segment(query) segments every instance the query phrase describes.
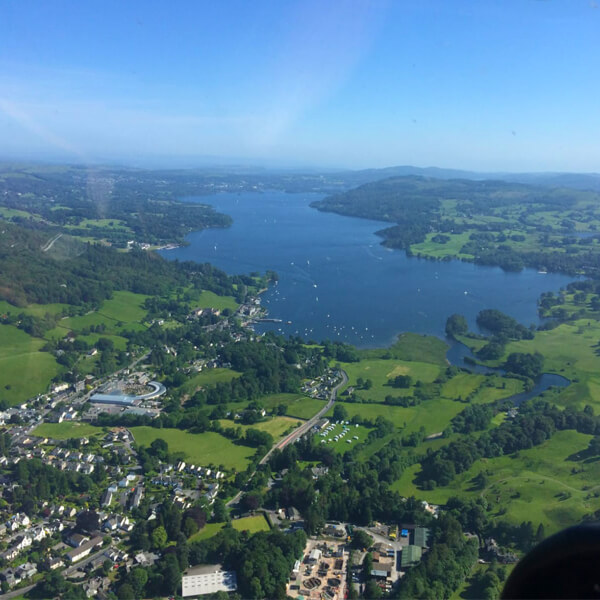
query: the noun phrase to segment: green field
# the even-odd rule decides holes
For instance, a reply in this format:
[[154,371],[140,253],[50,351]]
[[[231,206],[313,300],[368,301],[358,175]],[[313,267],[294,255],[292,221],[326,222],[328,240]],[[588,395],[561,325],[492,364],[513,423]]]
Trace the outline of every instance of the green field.
[[39,393],[44,393],[53,377],[59,372],[59,366],[52,355],[46,352],[40,352],[40,348],[44,345],[43,341],[32,337],[13,326],[7,325],[0,325],[0,398],[6,399],[10,404],[18,404]]
[[222,382],[230,382],[234,377],[238,377],[242,374],[227,368],[213,368],[211,369],[206,369],[189,378],[180,388],[185,394],[193,394],[198,388]]
[[294,428],[302,422],[300,420],[285,416],[278,416],[250,425],[243,425],[228,419],[224,419],[218,420],[223,428],[237,427],[241,427],[242,431],[251,428],[266,432],[271,434],[275,440],[281,437],[285,432],[291,428]]
[[261,397],[257,402],[267,410],[272,410],[281,404],[287,405],[287,416],[294,417],[307,420],[316,414],[327,404],[322,400],[307,397],[301,394],[284,393]]
[[139,329],[144,327],[141,323],[147,314],[146,310],[142,308],[142,304],[148,296],[125,291],[118,291],[113,293],[113,297],[105,301],[100,308],[85,315],[66,318],[59,321],[59,327],[77,332],[93,326],[104,325],[106,334],[117,334],[124,330]]
[[[93,346],[97,343],[100,338],[104,338],[112,340],[116,349],[121,350],[126,350],[128,340],[122,336],[114,335],[108,335],[92,333],[92,334],[83,335],[79,335],[77,339],[83,340],[91,346]],[[88,360],[87,356],[82,360]]]
[[[414,384],[418,381],[425,383],[432,383],[440,373],[440,366],[425,362],[395,360],[391,359],[364,359],[358,362],[340,364],[349,376],[349,383],[347,387],[355,386],[355,393],[361,397],[374,402],[383,402],[387,395],[398,396],[411,396],[414,391]],[[413,381],[413,386],[407,389],[395,388],[388,384],[388,380],[399,375],[409,375]],[[356,389],[358,377],[371,380],[373,384],[370,389]]]
[[127,322],[140,322],[146,317],[147,311],[142,306],[144,302],[149,296],[126,291],[115,291],[111,299],[106,300],[98,311],[102,315],[115,321]]
[[47,304],[30,304],[25,307],[16,307],[3,300],[0,300],[0,314],[12,314],[17,315],[22,313],[32,316],[43,317],[48,313],[52,315],[56,315],[60,313],[65,309],[68,308],[68,305],[59,303]]
[[382,358],[383,359],[397,359],[403,361],[413,361],[436,364],[442,366],[447,366],[446,353],[448,349],[448,345],[440,339],[434,336],[430,336],[407,332],[399,335],[397,340],[393,345],[388,348],[361,350],[360,353],[361,358],[366,359]]
[[[399,428],[404,428],[407,433],[419,430],[421,426],[425,427],[426,435],[442,432],[449,424],[452,418],[464,409],[464,404],[441,398],[434,399],[425,401],[415,407],[408,407],[390,406],[382,404],[367,404],[341,403],[347,411],[350,419],[355,415],[359,415],[363,418],[375,420],[378,416],[382,416],[391,421]],[[333,415],[333,408],[327,414],[328,418]]]
[[[320,434],[316,434],[316,439],[318,443],[339,453],[344,454],[358,444],[363,443],[367,440],[370,429],[361,425],[357,426],[352,424],[348,425],[347,434],[336,442],[334,438],[343,431],[343,424],[338,424],[325,436],[321,438]],[[358,439],[354,439],[355,435]]]
[[469,232],[458,234],[448,234],[449,240],[445,243],[439,243],[432,240],[436,233],[428,233],[426,237],[426,241],[421,243],[411,245],[411,250],[414,255],[437,259],[449,257],[463,258],[472,259],[474,255],[462,253],[461,249],[469,240]]
[[208,290],[203,290],[199,297],[199,298],[192,303],[194,308],[213,308],[219,310],[223,310],[227,308],[235,312],[239,306],[239,305],[232,296],[220,296]]
[[[578,522],[583,516],[600,509],[600,460],[596,457],[586,457],[585,451],[592,436],[570,431],[560,431],[542,445],[518,453],[517,458],[513,455],[477,461],[469,470],[456,477],[450,485],[425,492],[417,488],[413,480],[420,469],[418,464],[406,470],[400,480],[392,488],[407,496],[414,495],[435,504],[443,504],[452,496],[474,497],[481,496],[487,499],[492,516],[499,516],[514,523],[530,520],[536,523],[542,522],[550,533]],[[483,490],[474,489],[472,479],[482,471],[487,475],[489,483]]]
[[[251,533],[255,533],[261,531],[269,531],[269,525],[263,515],[258,515],[237,519],[233,519],[231,522],[233,528],[239,531],[247,531]],[[207,523],[203,529],[189,538],[189,542],[204,540],[212,537],[222,529],[226,525],[223,523]]]
[[[554,401],[563,406],[572,406],[581,409],[587,404],[592,404],[598,413],[600,409],[600,353],[598,344],[600,339],[600,321],[585,318],[562,324],[552,330],[536,332],[533,340],[521,340],[507,344],[503,359],[488,363],[493,366],[499,365],[512,352],[534,353],[539,351],[544,357],[544,371],[561,375],[571,380],[571,385],[561,390]],[[486,342],[466,337],[460,339],[475,350]],[[510,380],[506,379],[507,387]]]
[[248,460],[254,453],[254,449],[249,447],[235,444],[230,440],[217,433],[209,432],[194,434],[176,429],[165,428],[161,429],[144,426],[129,428],[137,444],[148,447],[155,439],[163,439],[168,443],[170,452],[182,452],[191,463],[203,466],[211,464],[218,466],[222,465],[227,469],[233,469],[237,471],[245,470]]
[[103,429],[81,422],[64,422],[62,423],[44,423],[38,426],[33,432],[35,436],[52,438],[58,440],[64,440],[74,438],[90,437],[103,434]]

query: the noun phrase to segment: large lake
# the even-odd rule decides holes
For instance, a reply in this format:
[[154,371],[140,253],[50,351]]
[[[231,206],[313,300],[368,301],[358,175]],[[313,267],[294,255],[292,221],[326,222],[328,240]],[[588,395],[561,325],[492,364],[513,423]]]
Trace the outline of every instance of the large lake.
[[231,274],[273,269],[280,275],[280,282],[263,295],[262,304],[269,309],[269,317],[283,319],[282,323],[260,324],[259,331],[270,329],[319,341],[326,338],[346,341],[361,347],[378,347],[390,345],[399,332],[410,331],[443,337],[446,318],[453,313],[463,313],[474,330],[476,314],[483,308],[496,308],[512,316],[525,325],[538,322],[536,302],[542,291],[557,291],[573,279],[559,274],[540,274],[533,270],[525,270],[519,273],[507,273],[496,267],[485,267],[459,261],[437,262],[407,257],[403,251],[392,251],[380,246],[381,239],[374,233],[390,224],[320,212],[309,207],[310,203],[323,195],[272,193],[225,194],[186,200],[211,204],[220,212],[230,215],[235,222],[229,229],[215,229],[192,233],[188,236],[189,246],[161,252],[167,258],[211,263]]

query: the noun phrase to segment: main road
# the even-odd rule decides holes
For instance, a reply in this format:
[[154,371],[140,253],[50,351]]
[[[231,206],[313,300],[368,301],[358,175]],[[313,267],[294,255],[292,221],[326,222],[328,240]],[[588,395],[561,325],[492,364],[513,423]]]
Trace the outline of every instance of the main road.
[[[265,455],[260,461],[259,465],[265,464],[269,459],[272,453],[276,450],[280,450],[289,444],[292,443],[311,429],[323,415],[327,413],[336,401],[338,390],[348,383],[348,377],[345,371],[341,370],[342,379],[337,385],[332,388],[327,404],[317,413],[307,421],[297,428],[291,433],[277,442]],[[231,506],[238,503],[243,491],[239,491],[226,505]],[[254,471],[249,479],[253,477],[256,471]]]

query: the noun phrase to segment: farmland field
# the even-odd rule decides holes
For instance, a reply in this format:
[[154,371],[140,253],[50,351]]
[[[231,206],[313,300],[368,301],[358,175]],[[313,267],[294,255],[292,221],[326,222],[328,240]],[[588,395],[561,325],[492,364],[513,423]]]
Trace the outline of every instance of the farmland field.
[[199,297],[199,298],[192,303],[195,308],[213,308],[219,310],[223,310],[227,308],[233,311],[237,310],[239,305],[232,296],[220,296],[208,290],[203,290]]
[[63,422],[61,423],[44,423],[40,425],[34,430],[33,434],[37,436],[51,438],[61,440],[76,438],[89,437],[103,434],[104,429],[80,422]]
[[271,410],[282,404],[287,405],[287,416],[294,417],[307,420],[313,416],[327,404],[322,400],[311,398],[301,394],[285,393],[275,394],[262,397],[257,401],[267,410]]
[[129,428],[138,445],[148,446],[156,439],[163,439],[168,443],[170,452],[182,452],[191,463],[204,466],[211,464],[218,466],[222,465],[227,469],[244,470],[248,464],[248,460],[254,453],[254,449],[249,447],[235,444],[220,434],[213,432],[194,434],[176,429],[165,428],[161,429],[144,426]]
[[399,395],[408,396],[413,394],[414,387],[403,389],[395,388],[388,384],[388,380],[400,375],[407,375],[411,377],[413,385],[418,381],[429,383],[435,380],[440,372],[440,366],[426,362],[408,361],[402,361],[390,359],[364,359],[354,363],[341,363],[349,378],[349,386],[356,386],[359,377],[364,380],[371,379],[373,386],[369,389],[355,389],[356,393],[362,397],[377,402],[383,402],[387,395]]
[[45,342],[31,336],[11,325],[0,325],[0,338],[2,342],[0,349],[0,398],[4,398],[11,404],[17,404],[36,394],[45,392],[51,380],[59,372],[59,367],[55,360],[54,356],[49,353],[39,351]]
[[192,394],[198,388],[203,386],[212,385],[221,382],[229,382],[234,378],[239,376],[242,374],[233,370],[225,368],[215,368],[211,369],[206,369],[189,378],[180,388],[185,393]]
[[227,419],[218,420],[223,428],[236,427],[240,426],[244,432],[247,428],[251,428],[266,432],[272,435],[275,440],[281,437],[287,430],[300,424],[301,420],[283,416],[278,416],[250,425],[242,425],[231,420]]
[[[256,515],[232,520],[231,522],[233,528],[239,531],[247,531],[251,533],[255,533],[261,531],[269,531],[269,525],[263,515]],[[213,536],[221,530],[226,525],[223,523],[207,523],[204,528],[189,538],[189,542],[204,540]]]
[[[474,497],[480,496],[486,498],[489,503],[492,516],[503,514],[503,518],[515,523],[531,520],[535,523],[543,522],[547,532],[552,532],[580,521],[583,516],[599,509],[599,502],[595,495],[600,492],[600,461],[598,457],[587,457],[585,451],[592,436],[570,431],[559,431],[552,438],[541,445],[509,456],[479,460],[467,471],[456,477],[450,485],[423,492],[415,486],[414,479],[420,468],[418,464],[408,468],[400,479],[393,485],[393,489],[407,496],[414,495],[435,504],[444,504],[451,496]],[[473,480],[481,471],[486,475],[488,482],[483,490],[474,488]]]

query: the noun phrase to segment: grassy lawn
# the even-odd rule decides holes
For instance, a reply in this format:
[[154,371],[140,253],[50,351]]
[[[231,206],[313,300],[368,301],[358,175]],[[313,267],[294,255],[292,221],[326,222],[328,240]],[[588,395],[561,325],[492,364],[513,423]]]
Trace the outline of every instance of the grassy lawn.
[[565,323],[552,330],[536,332],[534,339],[512,342],[507,345],[506,352],[540,352],[545,358],[544,371],[562,375],[572,381],[571,385],[561,391],[556,401],[563,406],[571,405],[582,409],[586,403],[594,405],[597,413],[600,409],[600,357],[598,343],[600,339],[600,322],[590,319],[582,319],[569,323]]
[[219,310],[223,310],[227,308],[233,311],[237,310],[239,305],[232,296],[220,296],[211,291],[203,290],[198,299],[193,301],[194,308],[213,308]]
[[72,438],[92,437],[103,433],[103,429],[85,423],[77,422],[64,422],[62,423],[44,423],[40,425],[34,430],[33,434],[37,436],[51,438],[59,440],[64,440]]
[[266,410],[271,410],[281,404],[287,405],[287,416],[294,417],[307,420],[313,416],[327,404],[322,400],[315,399],[307,397],[301,394],[285,393],[275,394],[262,397],[258,401]]
[[[232,520],[232,527],[239,531],[248,531],[251,533],[255,533],[261,531],[269,531],[269,525],[263,515],[258,515]],[[226,525],[223,523],[208,523],[204,528],[189,538],[189,542],[204,540],[212,537],[222,529]]]
[[414,333],[404,333],[399,335],[397,340],[390,348],[362,350],[360,352],[361,357],[367,359],[372,358],[397,359],[403,361],[413,361],[436,364],[442,366],[447,366],[446,353],[448,349],[448,345],[440,339],[434,336],[421,335]]
[[126,350],[127,344],[127,339],[121,336],[115,335],[107,335],[101,334],[93,333],[91,334],[78,336],[78,339],[82,340],[86,342],[91,346],[93,346],[97,343],[100,338],[106,338],[112,340],[116,349],[122,350]]
[[399,375],[408,375],[412,378],[413,384],[420,380],[424,383],[432,383],[440,373],[440,366],[425,362],[394,360],[396,359],[364,359],[358,362],[350,363],[341,363],[349,378],[349,386],[357,386],[357,380],[360,376],[363,380],[370,379],[373,385],[370,389],[356,389],[355,392],[361,397],[376,402],[383,402],[387,395],[398,396],[412,396],[415,387],[404,389],[395,388],[388,384],[388,380]]
[[277,416],[251,425],[242,425],[231,420],[227,419],[223,419],[219,420],[223,428],[236,427],[240,426],[244,432],[247,428],[251,428],[270,433],[276,440],[281,437],[287,430],[300,424],[300,420],[285,416]]
[[140,322],[146,317],[147,311],[141,306],[149,296],[125,291],[115,291],[111,299],[105,301],[98,312],[102,315],[112,320],[124,322]]
[[38,351],[44,345],[44,341],[32,337],[13,326],[7,325],[0,325],[0,398],[5,398],[10,404],[18,404],[39,393],[45,392],[52,379],[59,371],[59,367],[54,358],[50,353]]
[[213,369],[206,369],[189,378],[180,388],[184,393],[191,394],[200,387],[211,385],[221,382],[228,382],[242,374],[231,369],[223,368],[215,368]]
[[117,219],[83,219],[76,227],[93,228],[105,228],[110,229],[131,231],[131,229],[126,225],[124,221]]
[[194,434],[176,429],[161,429],[144,426],[129,428],[135,439],[139,445],[148,446],[156,439],[163,439],[168,443],[170,452],[182,452],[190,462],[199,465],[223,465],[226,469],[244,470],[247,466],[249,457],[254,454],[254,449],[249,447],[235,444],[220,434],[213,432],[207,432],[199,434]]
[[17,307],[12,305],[4,300],[0,300],[0,314],[13,314],[17,315],[22,313],[33,316],[43,317],[48,313],[54,315],[61,313],[64,309],[68,308],[68,305],[59,303],[47,304],[30,304],[25,307]]
[[[513,455],[478,461],[466,472],[459,475],[450,485],[429,491],[420,490],[413,483],[421,465],[415,465],[406,470],[401,478],[393,485],[394,489],[407,496],[414,495],[433,503],[444,504],[450,496],[474,497],[481,496],[487,499],[492,516],[497,516],[514,523],[530,520],[536,524],[543,521],[547,532],[551,533],[580,521],[583,516],[600,508],[600,498],[594,496],[600,492],[600,459],[577,454],[586,449],[591,436],[571,431],[560,431],[542,445]],[[488,483],[484,490],[475,489],[471,482],[482,470],[488,478]]]
[[[118,291],[113,293],[113,297],[105,301],[99,309],[84,315],[65,318],[58,321],[58,326],[45,334],[46,339],[59,339],[63,337],[70,331],[77,333],[102,324],[105,328],[103,335],[107,336],[116,335],[126,330],[142,330],[147,327],[142,323],[148,312],[141,306],[148,296],[125,291]],[[115,339],[115,345],[119,348],[124,348],[123,342],[124,338]],[[51,306],[62,306],[60,305],[47,305]]]
[[[367,440],[370,429],[367,428],[361,425],[357,426],[350,424],[346,435],[337,441],[334,438],[343,431],[343,424],[333,426],[335,427],[324,437],[322,437],[318,434],[316,434],[316,439],[320,444],[323,439],[324,441],[323,445],[334,450],[342,455],[358,444],[363,443]],[[354,435],[358,437],[358,439],[354,439]]]
[[[425,427],[426,436],[443,431],[448,425],[453,417],[463,410],[466,405],[462,403],[441,398],[428,400],[414,407],[407,407],[391,406],[380,404],[366,404],[342,403],[350,418],[357,414],[364,418],[374,420],[380,415],[391,421],[399,428],[404,428],[407,433],[419,430],[421,426]],[[333,413],[333,409],[326,414],[330,417]]]
[[469,241],[469,232],[458,234],[447,234],[450,239],[445,243],[434,242],[432,239],[437,234],[433,233],[427,233],[425,242],[411,245],[411,250],[416,256],[420,256],[434,258],[454,257],[459,258],[467,258],[472,259],[473,255],[460,252],[461,248]]

